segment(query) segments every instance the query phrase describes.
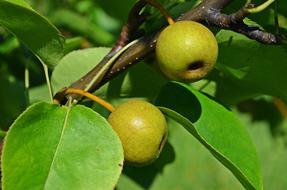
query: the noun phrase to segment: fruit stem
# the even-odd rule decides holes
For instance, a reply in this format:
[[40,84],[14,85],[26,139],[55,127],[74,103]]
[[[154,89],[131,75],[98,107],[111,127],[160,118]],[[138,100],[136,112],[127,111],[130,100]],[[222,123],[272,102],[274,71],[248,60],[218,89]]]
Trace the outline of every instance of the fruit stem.
[[170,25],[175,23],[174,19],[172,17],[169,13],[160,3],[156,2],[156,0],[147,0],[148,4],[154,7],[160,11],[160,12],[166,19],[169,24]]
[[99,97],[86,91],[79,89],[72,88],[68,88],[64,90],[64,94],[66,95],[71,94],[75,94],[83,96],[90,99],[95,102],[96,102],[111,112],[112,112],[116,109],[112,105]]
[[248,8],[247,11],[249,13],[257,13],[262,11],[267,8],[270,4],[271,4],[276,0],[268,0],[266,1],[260,5],[256,7],[252,8]]

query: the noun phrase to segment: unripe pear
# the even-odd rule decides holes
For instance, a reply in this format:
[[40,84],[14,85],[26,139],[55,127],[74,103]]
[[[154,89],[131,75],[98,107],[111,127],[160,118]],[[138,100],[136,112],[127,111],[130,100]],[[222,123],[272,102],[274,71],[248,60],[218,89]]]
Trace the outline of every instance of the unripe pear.
[[157,107],[145,101],[136,99],[132,99],[120,105],[112,112],[108,118],[108,122],[110,123],[112,127],[118,135],[123,145],[125,161],[130,164],[138,166],[146,165],[157,159],[166,141],[167,135],[167,125],[165,117]]
[[208,28],[201,24],[193,21],[180,21],[166,27],[159,36],[156,46],[156,54],[158,65],[160,69],[169,79],[187,82],[191,82],[199,80],[206,76],[213,67],[216,62],[218,54],[218,45],[216,40],[212,32]]

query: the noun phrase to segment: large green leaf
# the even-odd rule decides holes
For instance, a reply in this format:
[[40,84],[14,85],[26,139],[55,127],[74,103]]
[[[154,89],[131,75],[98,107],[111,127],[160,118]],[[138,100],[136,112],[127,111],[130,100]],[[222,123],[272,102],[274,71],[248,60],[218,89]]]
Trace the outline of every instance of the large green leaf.
[[[159,158],[151,165],[141,168],[132,168],[124,169],[125,175],[122,175],[117,186],[117,190],[124,190],[128,189],[137,190],[141,190],[145,189],[152,190],[164,190],[168,189],[185,190],[196,190],[200,189],[209,190],[241,190],[245,189],[241,185],[223,165],[218,162],[215,158],[211,156],[207,149],[206,149],[182,127],[176,123],[168,119],[169,131],[169,135],[168,142],[171,144],[175,154],[173,162],[168,163],[159,171],[159,165],[165,160],[171,157],[172,153],[165,154],[166,146]],[[284,137],[282,133],[279,137],[275,138],[271,135],[270,130],[274,129],[275,125],[268,124],[266,114],[262,120],[256,121],[248,114],[241,114],[234,112],[239,119],[246,125],[257,148],[261,162],[261,166],[263,171],[264,181],[264,189],[268,190],[287,189],[287,168],[286,163],[287,155],[286,146],[284,146],[284,141],[281,141]],[[286,121],[279,127],[287,127]],[[271,112],[267,108],[265,113]],[[265,112],[262,109],[258,112]],[[286,134],[285,136],[285,144],[286,142]]]
[[242,190],[244,189],[237,179],[220,163],[215,158],[211,156],[208,150],[204,147],[179,124],[174,121],[168,119],[169,133],[168,142],[165,146],[159,158],[152,164],[146,167],[140,168],[133,168],[126,165],[124,171],[124,175],[122,175],[117,186],[117,190],[124,190],[128,189],[137,190],[141,189],[156,190],[202,190],[214,190],[231,189]]
[[95,112],[90,109],[83,106],[75,106],[71,108],[40,102],[29,107],[14,123],[11,127],[5,139],[2,160],[2,188],[8,190],[39,189],[62,189],[60,190],[69,189],[112,189],[115,185],[122,170],[123,156],[122,146],[119,139],[105,119]]
[[224,80],[222,86],[224,89],[226,80],[231,88],[233,83],[236,86],[241,86],[237,90],[230,88],[223,93],[218,92],[223,100],[225,95],[229,100],[232,94],[226,93],[230,90],[236,97],[236,93],[240,95],[242,91],[250,91],[250,95],[258,93],[281,97],[287,102],[287,85],[286,87],[287,76],[285,73],[287,66],[286,62],[287,58],[287,45],[267,45],[261,44],[253,40],[248,39],[242,35],[223,30],[217,34],[217,38],[220,43],[219,44],[220,53],[216,67],[225,74]]
[[18,38],[31,50],[45,63],[50,66],[56,65],[59,60],[63,55],[63,49],[64,41],[60,34],[60,32],[45,18],[32,9],[25,1],[21,0],[0,0],[0,25],[2,25],[15,35]]
[[246,130],[233,114],[233,113],[220,104],[195,90],[190,86],[178,83],[170,83],[162,90],[157,100],[158,105],[163,106],[161,109],[168,115],[180,123],[206,147],[212,154],[230,170],[247,189],[262,189],[262,182],[260,170],[260,166],[255,148]]

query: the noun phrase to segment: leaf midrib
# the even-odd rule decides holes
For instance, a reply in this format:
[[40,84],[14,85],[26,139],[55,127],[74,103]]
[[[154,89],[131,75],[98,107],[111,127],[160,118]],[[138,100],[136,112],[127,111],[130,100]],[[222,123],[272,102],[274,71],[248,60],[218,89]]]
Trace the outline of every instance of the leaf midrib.
[[[203,137],[202,136],[191,121],[185,117],[178,113],[168,108],[159,106],[159,108],[169,116],[179,123],[188,131],[204,146],[215,156],[217,160],[232,172],[237,179],[238,179],[245,188],[252,189],[256,189],[256,185],[243,173],[239,166],[232,161],[227,157],[219,151],[212,145]],[[170,114],[168,113],[172,111],[174,115],[178,115],[178,117],[180,117],[185,121],[183,122],[177,118]],[[236,172],[230,169],[231,168],[235,169],[237,173],[234,173]],[[192,126],[190,127],[186,127],[185,122],[188,126]]]
[[46,189],[47,183],[50,176],[53,165],[54,165],[55,159],[58,153],[58,150],[62,141],[63,137],[67,124],[70,112],[72,108],[72,107],[70,104],[67,109],[67,110],[64,121],[63,126],[59,140],[59,141],[55,150],[53,157],[53,159],[49,168],[47,176],[45,180],[45,185],[44,183],[43,189]]

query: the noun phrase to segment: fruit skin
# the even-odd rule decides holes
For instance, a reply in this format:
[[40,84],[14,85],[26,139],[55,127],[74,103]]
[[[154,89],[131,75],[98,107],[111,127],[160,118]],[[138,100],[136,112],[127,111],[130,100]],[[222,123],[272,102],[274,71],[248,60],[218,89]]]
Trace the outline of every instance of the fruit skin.
[[146,165],[157,159],[166,141],[167,135],[167,125],[165,117],[157,107],[145,101],[136,99],[130,99],[130,100],[120,105],[112,112],[108,118],[108,121],[118,135],[122,143],[124,151],[125,161],[130,164],[138,166]]
[[156,54],[158,65],[160,69],[169,79],[187,82],[191,82],[199,80],[206,76],[213,67],[216,62],[218,54],[218,45],[216,40],[212,32],[208,28],[201,24],[193,21],[179,21],[174,24],[170,25],[163,30],[159,36],[156,46]]

